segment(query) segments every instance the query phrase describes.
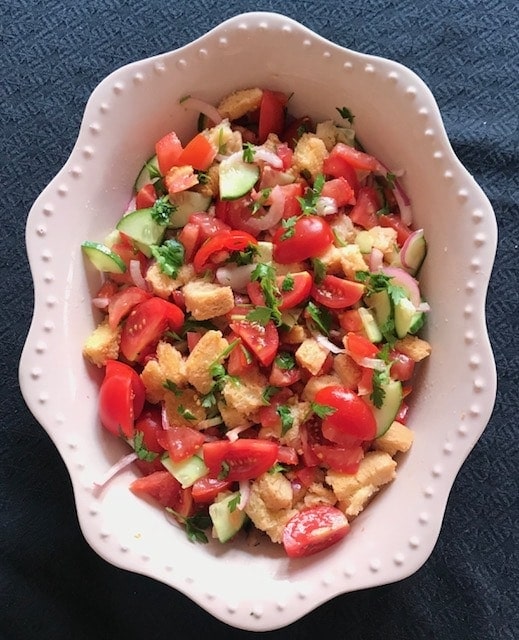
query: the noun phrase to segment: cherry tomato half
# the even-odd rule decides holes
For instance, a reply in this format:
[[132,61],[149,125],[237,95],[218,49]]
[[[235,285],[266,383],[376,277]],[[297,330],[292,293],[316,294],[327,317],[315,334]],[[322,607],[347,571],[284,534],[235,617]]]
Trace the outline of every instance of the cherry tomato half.
[[110,299],[108,307],[108,317],[109,325],[112,329],[116,328],[122,319],[138,304],[151,297],[151,294],[139,287],[134,286],[130,286],[119,291],[113,295]]
[[188,458],[195,454],[200,448],[204,441],[204,437],[202,433],[190,427],[172,425],[158,434],[157,438],[158,442],[164,449],[168,451],[170,457],[174,462],[179,462]]
[[233,483],[228,480],[221,480],[204,476],[204,477],[197,479],[192,486],[192,494],[193,500],[197,503],[209,503],[213,502],[217,495],[221,492],[230,488]]
[[373,187],[365,186],[360,188],[358,194],[356,202],[349,214],[350,219],[356,224],[366,229],[369,229],[379,224],[377,212],[380,208],[380,204],[379,195]]
[[[303,271],[285,276],[277,276],[276,281],[280,296],[279,310],[284,310],[293,308],[303,302],[310,294],[313,282],[311,274],[307,271]],[[257,306],[265,306],[265,300],[259,282],[250,282],[247,286],[247,292],[253,304]]]
[[158,440],[163,430],[162,427],[162,420],[161,411],[158,406],[148,405],[148,407],[143,410],[139,417],[135,422],[135,433],[140,432],[143,436],[143,443],[147,450],[154,453],[160,453],[164,451],[164,447],[162,447]]
[[284,125],[285,115],[284,109],[287,99],[283,94],[264,89],[260,105],[258,128],[258,140],[261,145],[265,141],[270,133],[281,134]]
[[189,165],[198,170],[202,171],[206,171],[212,163],[216,155],[217,151],[206,136],[201,133],[199,133],[188,143],[181,153],[178,159],[178,165]]
[[322,422],[322,431],[325,438],[339,444],[346,442],[348,447],[351,443],[352,437],[364,440],[372,440],[376,434],[376,422],[372,411],[368,404],[352,390],[338,385],[333,385],[321,389],[316,393],[315,402],[335,409],[335,411],[324,418]]
[[265,440],[244,438],[232,442],[223,440],[204,443],[202,447],[204,461],[209,470],[209,476],[230,481],[237,481],[253,479],[266,472],[276,462],[278,454],[278,444]]
[[129,365],[113,360],[108,360],[105,377],[100,387],[99,400],[99,414],[102,425],[109,431],[117,436],[123,435],[129,439],[134,435],[134,421],[142,413],[145,397],[145,388],[139,376]]
[[323,218],[316,216],[309,215],[298,218],[293,227],[293,234],[287,238],[287,230],[284,228],[279,228],[275,233],[273,239],[273,256],[275,261],[282,264],[288,264],[305,260],[309,258],[316,257],[325,252],[327,248],[332,245],[334,238],[332,231],[328,223]]
[[246,347],[250,349],[264,367],[270,366],[275,358],[279,344],[279,336],[276,328],[273,322],[269,321],[265,326],[245,320],[241,320],[230,324],[230,328],[242,339]]
[[333,275],[326,275],[320,283],[313,286],[311,293],[313,298],[319,303],[329,308],[338,309],[343,309],[352,305],[359,301],[364,294],[365,288],[363,284],[344,279]]
[[297,558],[311,555],[327,548],[342,539],[350,530],[350,526],[344,513],[337,508],[327,505],[320,505],[300,511],[286,525],[283,534],[283,544],[288,557]]
[[237,230],[218,230],[215,235],[207,240],[196,253],[193,262],[195,271],[200,272],[207,268],[209,262],[212,255],[221,251],[241,251],[245,249],[250,245],[256,245],[257,241],[254,237],[245,231]]
[[155,147],[160,173],[164,175],[174,166],[176,165],[182,151],[182,145],[178,137],[175,132],[170,132],[164,136],[156,143]]

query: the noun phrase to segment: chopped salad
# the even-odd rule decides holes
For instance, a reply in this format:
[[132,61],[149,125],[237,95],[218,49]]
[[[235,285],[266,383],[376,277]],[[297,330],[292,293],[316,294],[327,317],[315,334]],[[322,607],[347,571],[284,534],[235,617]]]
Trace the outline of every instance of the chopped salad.
[[253,88],[236,90],[215,106],[189,96],[180,102],[198,114],[198,134],[184,142],[172,130],[155,143],[155,153],[138,174],[131,203],[105,241],[85,241],[81,248],[92,264],[104,274],[103,284],[92,301],[103,317],[82,348],[85,357],[105,372],[98,396],[101,425],[132,448],[98,484],[98,489],[123,467],[132,463],[140,472],[129,488],[138,496],[151,497],[185,528],[191,541],[207,542],[211,536],[226,544],[244,529],[251,539],[265,534],[275,543],[281,543],[289,557],[307,556],[338,542],[380,488],[395,480],[398,454],[409,450],[414,436],[406,422],[415,366],[430,355],[430,345],[418,335],[428,312],[417,277],[427,249],[423,229],[413,229],[410,204],[397,176],[362,148],[355,134],[354,115],[343,106],[324,123],[290,114],[290,97],[277,91]]

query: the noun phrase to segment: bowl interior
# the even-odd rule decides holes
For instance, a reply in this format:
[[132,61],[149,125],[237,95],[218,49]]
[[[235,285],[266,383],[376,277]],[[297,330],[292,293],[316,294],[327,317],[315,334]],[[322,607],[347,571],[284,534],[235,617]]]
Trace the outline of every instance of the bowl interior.
[[[235,626],[265,630],[286,624],[335,594],[404,578],[424,563],[437,538],[448,493],[459,467],[486,425],[495,397],[495,373],[484,321],[484,301],[496,244],[495,219],[487,199],[452,153],[432,94],[418,77],[399,64],[339,48],[290,20],[274,14],[249,14],[235,18],[182,49],[123,67],[100,83],[87,105],[78,141],[67,163],[34,204],[27,224],[27,244],[35,285],[35,315],[19,369],[22,391],[31,410],[53,439],[70,469],[82,528],[89,543],[109,562],[153,576],[183,591],[216,616]],[[153,154],[154,141],[173,128],[184,142],[196,131],[197,113],[187,110],[179,101],[188,94],[213,103],[234,89],[257,85],[291,93],[290,109],[296,116],[309,114],[317,121],[337,117],[336,107],[347,106],[354,113],[357,133],[364,146],[394,171],[405,170],[402,182],[413,204],[415,227],[423,227],[430,247],[420,278],[432,310],[425,336],[433,345],[432,359],[421,368],[412,401],[409,424],[417,436],[411,452],[400,461],[397,478],[356,521],[348,538],[332,549],[302,561],[289,561],[277,547],[266,543],[250,549],[243,539],[232,545],[193,545],[156,507],[134,497],[127,488],[134,471],[122,472],[97,499],[91,492],[92,484],[125,452],[124,446],[102,432],[96,415],[99,372],[86,365],[80,347],[97,322],[89,301],[101,280],[83,260],[79,245],[85,239],[102,240],[120,217],[132,195],[133,182],[144,161]],[[240,588],[247,566],[247,594]],[[262,64],[251,64],[251,53]]]

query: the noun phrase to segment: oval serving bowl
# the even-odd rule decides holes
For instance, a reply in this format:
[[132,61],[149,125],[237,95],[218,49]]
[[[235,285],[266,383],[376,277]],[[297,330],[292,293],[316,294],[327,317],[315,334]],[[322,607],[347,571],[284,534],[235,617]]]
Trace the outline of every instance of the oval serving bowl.
[[[434,97],[418,76],[398,63],[338,47],[290,19],[277,14],[251,13],[232,18],[192,43],[177,50],[127,65],[103,79],[88,101],[76,145],[65,165],[34,203],[27,221],[26,242],[35,288],[34,315],[20,363],[20,385],[27,404],[55,444],[70,471],[80,524],[86,540],[99,555],[117,566],[153,577],[179,590],[220,620],[239,628],[262,631],[285,626],[336,595],[396,581],[409,576],[426,562],[438,537],[448,495],[458,471],[487,424],[495,401],[496,373],[485,324],[485,297],[497,243],[496,218],[485,195],[455,156],[447,138]],[[420,279],[432,309],[425,334],[434,347],[432,357],[420,370],[412,400],[409,425],[417,434],[411,451],[400,460],[397,477],[354,522],[350,535],[331,549],[302,560],[288,560],[279,546],[267,542],[251,549],[244,543],[195,545],[154,506],[137,498],[127,489],[136,472],[127,467],[96,497],[91,487],[127,449],[101,428],[96,414],[99,376],[82,358],[81,346],[97,322],[89,302],[101,279],[84,262],[79,244],[86,239],[101,239],[111,230],[128,203],[135,177],[160,137],[173,128],[184,141],[195,132],[197,114],[184,108],[178,100],[189,94],[213,103],[236,88],[260,86],[292,93],[291,110],[295,115],[311,114],[316,120],[333,118],[337,107],[347,106],[354,114],[357,133],[365,148],[393,170],[405,169],[402,182],[412,202],[415,228],[424,227],[430,249]],[[251,65],[249,54],[252,48],[261,65]],[[245,566],[248,586],[242,588]]]

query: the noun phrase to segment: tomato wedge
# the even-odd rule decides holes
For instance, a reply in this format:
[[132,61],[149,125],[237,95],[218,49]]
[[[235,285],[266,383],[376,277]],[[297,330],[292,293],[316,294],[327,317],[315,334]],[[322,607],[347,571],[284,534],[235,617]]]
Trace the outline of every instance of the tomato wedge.
[[320,283],[313,286],[311,293],[313,298],[319,303],[329,308],[338,309],[342,309],[351,306],[360,300],[364,294],[365,288],[363,284],[344,279],[333,275],[326,275]]
[[327,221],[318,216],[307,215],[297,219],[289,232],[283,228],[278,228],[273,237],[273,256],[275,261],[284,264],[299,262],[322,254],[332,245],[334,237],[331,229]]
[[278,444],[265,440],[244,438],[232,442],[223,440],[205,443],[202,447],[204,461],[209,470],[209,476],[230,481],[250,480],[256,478],[267,471],[276,462],[278,455]]
[[136,195],[136,209],[142,209],[152,207],[156,200],[157,196],[154,185],[150,183],[143,186]]
[[137,305],[131,312],[122,330],[120,348],[121,352],[128,361],[135,361],[149,347],[155,345],[168,327],[173,331],[178,331],[182,326],[184,319],[184,315],[181,309],[175,305],[157,297],[153,297]]
[[172,425],[157,435],[157,441],[164,449],[168,451],[170,457],[174,462],[179,462],[188,458],[195,454],[200,448],[204,441],[204,435],[192,427]]
[[119,291],[112,296],[109,302],[108,309],[108,319],[109,325],[112,329],[116,328],[122,319],[138,304],[151,297],[151,294],[139,287],[134,286],[130,286]]
[[350,526],[344,513],[337,508],[327,505],[319,505],[299,512],[286,524],[283,534],[283,544],[288,557],[295,558],[309,556],[327,548],[341,540],[350,531]]
[[217,151],[210,142],[206,136],[201,133],[199,133],[189,142],[180,154],[177,163],[179,166],[184,165],[189,165],[198,170],[205,171],[210,167],[216,155]]
[[258,140],[261,145],[265,141],[270,133],[278,135],[282,132],[284,126],[286,97],[282,94],[264,89],[262,97],[260,107],[258,129]]
[[335,409],[335,411],[326,416],[322,421],[322,432],[325,438],[339,444],[345,443],[351,445],[352,437],[362,440],[372,440],[376,434],[376,421],[370,406],[352,390],[338,385],[332,385],[321,389],[315,394],[315,402]]
[[376,358],[379,352],[379,348],[364,336],[356,333],[351,332],[347,334],[346,342],[348,353],[355,361],[359,365],[363,366],[363,360],[366,358]]
[[128,438],[133,437],[134,425],[134,413],[132,383],[130,377],[126,377],[113,375],[106,378],[101,385],[99,395],[99,414],[102,425],[113,434],[117,436],[123,435]]
[[192,494],[193,500],[197,503],[212,503],[218,494],[230,488],[232,484],[232,482],[228,480],[221,480],[204,476],[204,477],[197,479],[192,486]]
[[366,229],[369,229],[378,225],[379,222],[377,212],[380,208],[380,204],[379,197],[376,191],[373,187],[360,187],[356,202],[349,214],[350,219],[356,224]]
[[330,155],[324,160],[323,167],[324,174],[337,178],[342,178],[346,180],[353,190],[355,196],[358,192],[359,188],[359,181],[355,169],[343,158],[337,155]]
[[357,170],[365,171],[386,173],[386,172],[383,166],[376,158],[349,145],[342,143],[337,143],[330,152],[330,158],[340,158],[347,162],[350,166]]
[[319,459],[321,463],[332,469],[341,473],[351,474],[355,474],[358,470],[360,462],[364,456],[364,450],[362,446],[358,445],[346,447],[335,445],[332,446],[328,445],[315,444],[312,449]]
[[211,256],[221,251],[241,251],[245,249],[250,245],[257,245],[257,240],[247,232],[238,230],[222,230],[217,232],[214,236],[208,239],[196,253],[193,262],[196,271],[201,272],[208,266]]
[[154,453],[161,453],[164,449],[159,442],[158,439],[162,431],[162,418],[160,409],[156,406],[149,405],[148,407],[143,410],[139,417],[135,422],[135,433],[142,433],[143,439],[143,443],[147,450]]
[[135,418],[137,418],[141,413],[143,409],[145,400],[145,387],[138,373],[130,366],[122,362],[115,360],[108,360],[106,366],[105,375],[105,379],[114,375],[130,379],[133,397],[133,409]]
[[265,326],[244,320],[231,323],[230,327],[242,340],[245,344],[253,353],[264,367],[270,366],[276,356],[279,344],[279,336],[276,328],[273,322],[269,321]]
[[[298,305],[309,297],[313,281],[310,273],[306,271],[290,274],[287,276],[279,276],[275,279],[280,296],[280,302],[278,306],[279,310],[283,310],[290,309]],[[259,283],[255,281],[247,284],[247,292],[253,304],[257,306],[265,306],[265,300]]]
[[321,191],[321,196],[326,197],[330,197],[334,199],[338,207],[355,204],[355,194],[354,190],[348,181],[343,177],[338,177],[325,182]]
[[164,136],[156,143],[155,147],[160,173],[164,175],[174,166],[176,165],[182,151],[182,145],[178,137],[175,132],[170,132]]
[[162,471],[157,471],[146,476],[138,478],[131,483],[130,490],[135,494],[139,496],[148,496],[159,502],[162,506],[171,508],[178,512],[178,507],[181,501],[181,485],[167,470]]

